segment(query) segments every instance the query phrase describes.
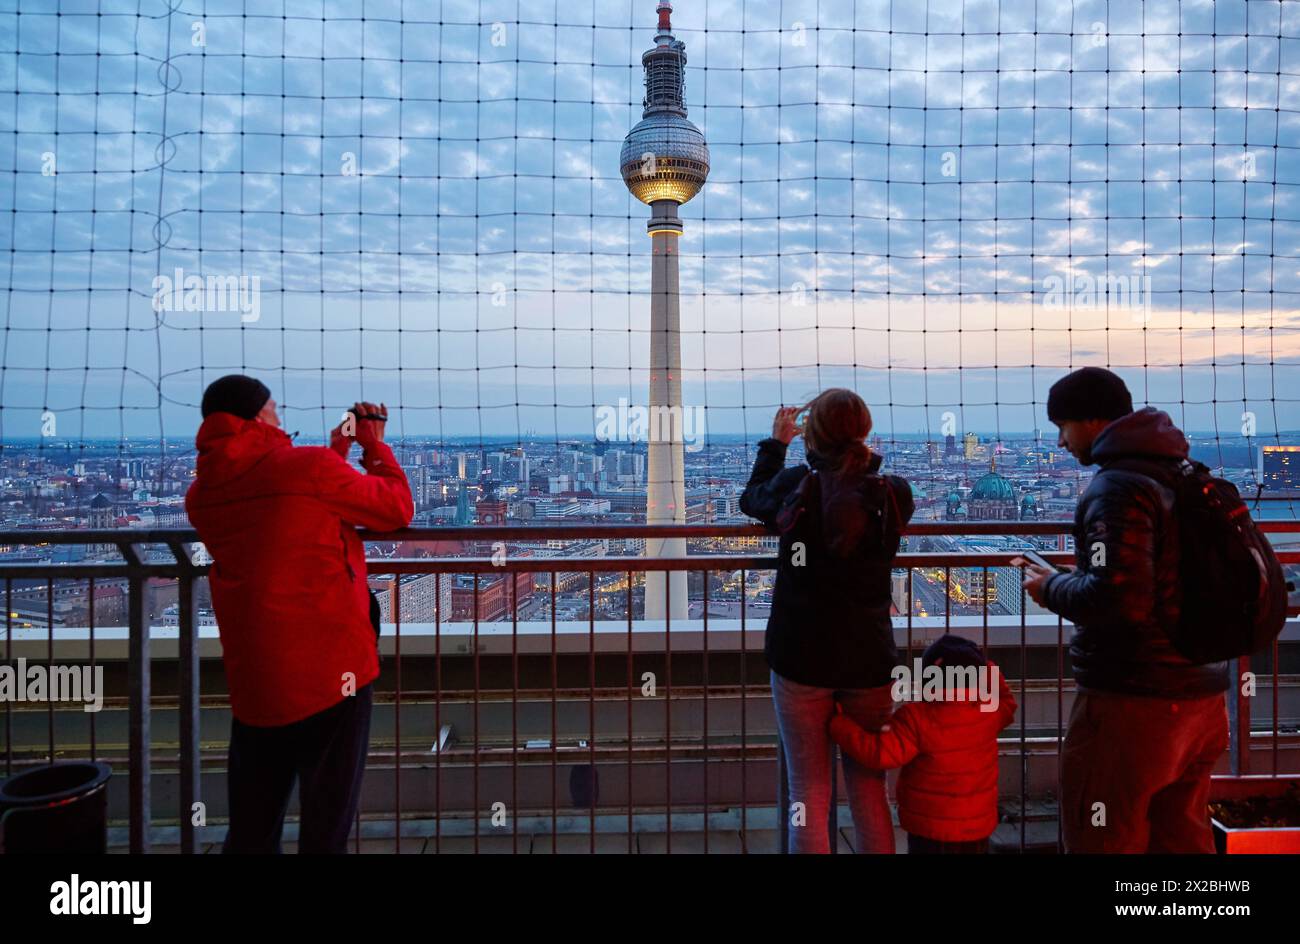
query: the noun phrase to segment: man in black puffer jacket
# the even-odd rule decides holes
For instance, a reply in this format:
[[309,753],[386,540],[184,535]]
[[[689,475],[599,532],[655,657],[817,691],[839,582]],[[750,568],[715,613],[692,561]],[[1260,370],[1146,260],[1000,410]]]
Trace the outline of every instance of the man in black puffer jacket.
[[1048,416],[1060,429],[1059,443],[1083,464],[1101,467],[1079,501],[1074,528],[1077,568],[1061,573],[1027,564],[1025,588],[1038,603],[1076,624],[1069,655],[1078,688],[1063,749],[1061,769],[1061,818],[1067,852],[1214,852],[1207,807],[1211,771],[1229,743],[1224,693],[1228,687],[1227,664],[1195,665],[1178,653],[1171,641],[1180,606],[1178,528],[1173,493],[1165,483],[1188,453],[1188,442],[1167,414],[1150,407],[1134,412],[1130,393],[1119,376],[1100,368],[1081,368],[1059,381],[1049,392]]

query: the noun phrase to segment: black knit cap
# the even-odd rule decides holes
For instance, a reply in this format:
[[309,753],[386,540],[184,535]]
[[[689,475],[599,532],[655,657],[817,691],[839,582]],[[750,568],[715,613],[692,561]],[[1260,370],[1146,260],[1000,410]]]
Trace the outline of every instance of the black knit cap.
[[1070,373],[1055,383],[1050,389],[1047,402],[1048,419],[1056,423],[1069,420],[1114,420],[1133,412],[1132,397],[1123,380],[1116,374],[1101,367],[1084,367]]
[[932,665],[947,666],[982,666],[986,664],[985,658],[978,645],[972,641],[953,634],[944,634],[928,646],[922,655],[922,664],[927,667]]
[[206,389],[202,398],[201,413],[204,418],[215,412],[229,413],[244,419],[254,419],[271,396],[271,391],[260,381],[250,376],[233,374],[223,377],[211,383]]

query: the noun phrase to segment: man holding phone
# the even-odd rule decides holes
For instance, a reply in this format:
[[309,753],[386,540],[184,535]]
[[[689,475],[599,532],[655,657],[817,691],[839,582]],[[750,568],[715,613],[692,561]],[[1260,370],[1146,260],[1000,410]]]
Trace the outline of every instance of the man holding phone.
[[1026,591],[1036,602],[1076,624],[1070,647],[1072,672],[1078,687],[1061,756],[1061,820],[1066,852],[1145,853],[1214,852],[1207,810],[1210,773],[1229,742],[1224,692],[1229,685],[1225,663],[1195,664],[1175,650],[1170,635],[1178,623],[1180,602],[1178,522],[1168,477],[1188,455],[1188,442],[1167,414],[1150,407],[1133,411],[1131,395],[1120,377],[1100,367],[1076,370],[1050,388],[1047,415],[1060,429],[1059,444],[1083,464],[1101,466],[1079,501],[1074,528],[1076,567],[1063,572],[1023,559]]
[[[409,524],[415,508],[403,471],[383,439],[388,410],[382,404],[358,403],[332,433],[329,447],[295,447],[281,427],[269,389],[255,378],[231,374],[210,384],[203,397],[196,478],[186,497],[187,514],[214,561],[209,577],[233,714],[228,765],[229,823],[224,852],[279,853],[284,818],[295,780],[300,790],[300,852],[343,853],[356,813],[368,746],[372,685],[379,670],[363,549],[357,527],[394,531]],[[353,442],[361,446],[363,475],[346,461]]]

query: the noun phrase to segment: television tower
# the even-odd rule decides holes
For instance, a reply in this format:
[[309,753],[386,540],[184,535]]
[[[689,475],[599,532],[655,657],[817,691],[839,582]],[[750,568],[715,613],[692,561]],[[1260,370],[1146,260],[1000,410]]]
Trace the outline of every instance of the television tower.
[[[631,129],[622,146],[620,172],[631,194],[652,208],[646,231],[652,240],[648,462],[647,466],[647,524],[685,524],[684,454],[683,450],[678,240],[684,228],[676,210],[701,190],[709,171],[709,150],[701,130],[688,120],[684,99],[685,44],[673,36],[670,19],[672,7],[668,0],[659,0],[656,44],[642,55],[645,85],[642,120]],[[646,574],[645,615],[646,620],[687,619],[686,572],[660,572]],[[685,557],[686,543],[684,538],[646,540],[646,557]]]

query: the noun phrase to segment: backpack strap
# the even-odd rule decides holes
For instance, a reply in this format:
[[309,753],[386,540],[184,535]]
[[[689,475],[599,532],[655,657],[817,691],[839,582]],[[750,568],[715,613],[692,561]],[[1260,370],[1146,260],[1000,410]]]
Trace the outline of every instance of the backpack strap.
[[[882,476],[882,480],[889,498],[889,507],[892,507],[895,521],[900,522],[904,519],[899,505],[896,491],[892,483],[889,478]],[[891,535],[901,535],[902,528],[900,524],[899,526],[892,528],[886,527],[885,532],[886,538]],[[888,508],[886,508],[886,525],[888,521]]]
[[1195,465],[1187,459],[1177,460],[1170,457],[1133,456],[1119,459],[1107,464],[1103,470],[1115,470],[1137,474],[1170,492],[1172,504],[1168,516],[1162,512],[1158,513],[1161,521],[1167,526],[1177,522],[1180,497],[1180,488],[1185,477],[1195,473]]
[[884,491],[883,499],[877,499],[875,495],[868,496],[864,491],[862,498],[864,505],[870,501],[865,510],[870,514],[878,513],[880,518],[880,539],[882,548],[889,546],[890,541],[900,535],[903,518],[896,491],[889,476],[872,471],[867,474],[866,480],[871,483],[873,492]]
[[1113,470],[1133,472],[1144,476],[1170,489],[1176,489],[1180,477],[1195,474],[1197,463],[1187,459],[1176,460],[1170,457],[1142,456],[1130,456],[1114,460],[1104,465],[1100,471]]
[[813,503],[820,505],[820,483],[816,470],[810,468],[808,474],[805,475],[778,514],[776,521],[779,532],[783,534],[788,533],[795,528]]

